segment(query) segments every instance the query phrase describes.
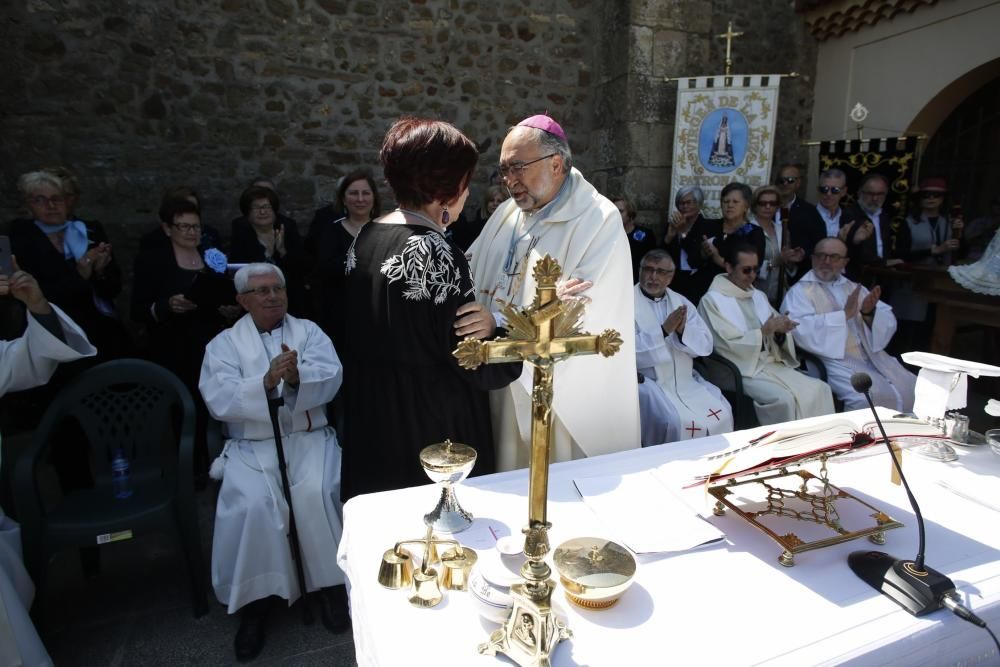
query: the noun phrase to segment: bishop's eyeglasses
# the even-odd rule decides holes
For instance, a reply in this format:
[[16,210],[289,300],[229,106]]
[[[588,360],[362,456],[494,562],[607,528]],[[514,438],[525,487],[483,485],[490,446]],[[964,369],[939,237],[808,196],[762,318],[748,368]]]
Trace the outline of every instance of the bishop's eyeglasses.
[[507,164],[500,163],[498,166],[498,171],[501,177],[505,179],[511,177],[520,178],[527,167],[533,164],[557,155],[555,152],[526,162],[522,161],[518,161]]

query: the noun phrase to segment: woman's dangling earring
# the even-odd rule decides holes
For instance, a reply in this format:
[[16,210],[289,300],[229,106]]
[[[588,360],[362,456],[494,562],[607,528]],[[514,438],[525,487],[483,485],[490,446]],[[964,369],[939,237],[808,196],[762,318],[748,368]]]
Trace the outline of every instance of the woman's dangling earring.
[[450,221],[450,215],[447,206],[444,206],[442,212],[441,218],[442,226],[447,226]]

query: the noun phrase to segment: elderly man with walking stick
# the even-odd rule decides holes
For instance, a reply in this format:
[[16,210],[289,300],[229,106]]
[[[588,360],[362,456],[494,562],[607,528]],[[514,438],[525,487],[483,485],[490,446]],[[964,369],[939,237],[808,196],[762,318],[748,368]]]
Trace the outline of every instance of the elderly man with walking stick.
[[285,281],[281,269],[269,264],[250,264],[235,273],[237,299],[248,313],[207,345],[199,386],[211,415],[225,423],[228,439],[222,454],[212,467],[211,476],[223,479],[217,506],[212,555],[212,579],[217,598],[233,613],[241,609],[241,623],[234,641],[237,660],[252,660],[263,649],[268,611],[278,597],[293,603],[306,591],[318,591],[321,621],[332,632],[340,632],[349,624],[343,575],[334,559],[342,529],[339,506],[341,453],[334,430],[326,424],[325,407],[341,386],[342,366],[330,340],[315,323],[287,315]]

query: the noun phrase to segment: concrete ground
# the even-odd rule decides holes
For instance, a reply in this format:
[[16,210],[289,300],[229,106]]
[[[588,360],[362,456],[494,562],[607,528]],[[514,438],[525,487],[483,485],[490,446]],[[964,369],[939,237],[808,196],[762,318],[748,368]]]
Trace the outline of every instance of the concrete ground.
[[[233,641],[239,621],[211,596],[209,614],[196,619],[192,611],[189,582],[176,535],[153,535],[101,547],[101,572],[96,578],[85,578],[75,549],[62,552],[49,564],[47,585],[41,596],[41,636],[57,667],[88,666],[234,665]],[[312,625],[304,627],[298,607],[277,609],[272,615],[265,647],[253,665],[323,665],[352,667],[356,664],[351,629],[335,635],[328,632],[317,618]],[[198,508],[206,566],[209,562],[214,511],[213,491],[200,492]]]

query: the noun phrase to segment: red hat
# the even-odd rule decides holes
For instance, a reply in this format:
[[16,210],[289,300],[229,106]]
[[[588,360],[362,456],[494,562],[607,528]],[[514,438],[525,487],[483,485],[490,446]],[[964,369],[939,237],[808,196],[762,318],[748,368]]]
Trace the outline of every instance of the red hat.
[[923,179],[919,182],[918,191],[947,192],[947,185],[945,179],[938,177],[929,177]]

